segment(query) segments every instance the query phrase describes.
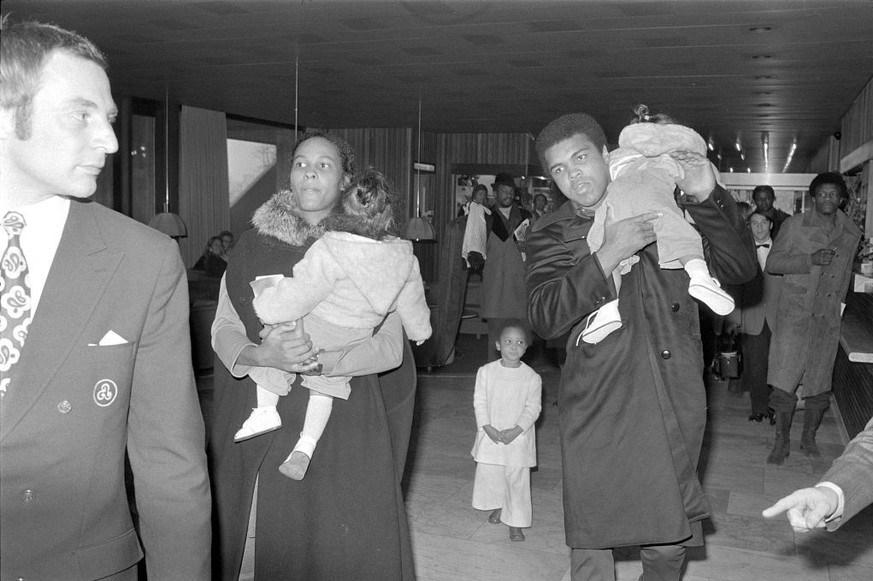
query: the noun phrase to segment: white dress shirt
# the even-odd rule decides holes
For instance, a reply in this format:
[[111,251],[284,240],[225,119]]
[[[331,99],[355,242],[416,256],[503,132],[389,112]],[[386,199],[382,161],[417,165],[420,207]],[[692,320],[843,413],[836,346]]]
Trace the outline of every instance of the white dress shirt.
[[[25,224],[20,237],[20,244],[28,265],[28,276],[31,292],[31,317],[34,318],[49,272],[60,242],[70,207],[70,200],[60,196],[53,196],[40,202],[13,210],[24,216]],[[4,253],[8,245],[8,237],[4,228],[0,228],[0,257]],[[5,210],[0,219],[6,214]]]

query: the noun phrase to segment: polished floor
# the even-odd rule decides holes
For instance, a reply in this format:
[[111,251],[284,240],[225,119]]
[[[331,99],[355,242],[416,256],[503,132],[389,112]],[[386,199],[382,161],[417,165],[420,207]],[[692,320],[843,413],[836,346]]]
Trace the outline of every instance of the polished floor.
[[[560,446],[558,441],[556,396],[559,372],[554,366],[536,365],[544,380],[543,414],[537,425],[538,469],[532,474],[533,526],[525,531],[527,539],[523,544],[509,541],[507,526],[488,524],[486,512],[475,511],[470,505],[475,464],[469,455],[476,426],[472,405],[474,377],[467,373],[437,373],[420,375],[414,454],[410,458],[406,497],[419,581],[569,581],[569,553],[564,543],[561,498]],[[868,509],[835,533],[819,532],[796,535],[784,519],[770,521],[759,516],[762,509],[795,488],[812,485],[844,447],[834,412],[827,413],[818,437],[824,457],[812,461],[795,449],[781,468],[764,462],[773,440],[773,428],[766,423],[748,422],[748,396],[731,393],[724,382],[709,380],[709,419],[701,466],[702,478],[714,515],[706,526],[706,548],[690,552],[683,581],[873,581],[873,510]],[[617,554],[616,569],[618,581],[636,581],[642,571],[636,550],[626,549]],[[801,424],[796,421],[792,433],[794,443],[799,441]]]
[[[475,368],[484,357],[484,341],[481,354],[478,347],[469,345],[454,365],[420,374],[416,418],[404,485],[419,581],[569,581],[569,552],[564,543],[561,498],[561,479],[556,400],[559,370],[545,358],[532,362],[543,378],[543,412],[537,424],[538,467],[532,474],[533,526],[525,530],[526,542],[510,542],[507,526],[488,524],[486,513],[470,507],[475,465],[470,454],[476,427],[472,404]],[[801,426],[797,420],[792,430],[793,450],[783,467],[775,467],[764,462],[773,440],[773,428],[766,423],[748,423],[748,396],[731,393],[726,384],[712,379],[708,382],[709,420],[701,462],[702,479],[714,514],[706,526],[706,548],[690,552],[683,581],[873,581],[873,508],[866,510],[836,532],[794,533],[783,517],[772,521],[761,518],[761,510],[793,489],[814,484],[844,447],[835,411],[828,411],[817,437],[824,457],[811,461],[797,450]],[[636,581],[641,572],[637,551],[629,548],[616,553],[617,581]],[[252,562],[248,556],[240,579],[252,579]]]

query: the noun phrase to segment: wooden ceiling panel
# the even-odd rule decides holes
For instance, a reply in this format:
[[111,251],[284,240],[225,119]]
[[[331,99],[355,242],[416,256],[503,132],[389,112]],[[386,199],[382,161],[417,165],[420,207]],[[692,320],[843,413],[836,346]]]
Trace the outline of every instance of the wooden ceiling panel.
[[628,119],[630,107],[638,101],[677,117],[718,142],[726,157],[734,154],[733,143],[739,135],[753,171],[762,170],[760,131],[769,131],[772,155],[784,154],[796,138],[798,168],[839,126],[840,119],[873,74],[873,3],[869,0],[409,0],[173,0],[3,0],[1,12],[57,23],[87,35],[109,55],[114,90],[162,100],[166,86],[173,101],[279,123],[294,123],[295,62],[299,62],[299,123],[329,127],[410,127],[417,121],[417,95],[422,94],[424,130],[442,132],[536,132],[555,115],[585,109],[599,118],[613,140]]

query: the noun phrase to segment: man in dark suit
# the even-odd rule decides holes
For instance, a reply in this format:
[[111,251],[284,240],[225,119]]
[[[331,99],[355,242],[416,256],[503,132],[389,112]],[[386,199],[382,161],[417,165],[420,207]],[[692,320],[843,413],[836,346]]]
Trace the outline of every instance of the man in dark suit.
[[[104,57],[89,40],[58,27],[37,23],[3,24],[0,57],[0,265],[0,511],[0,576],[4,579],[135,579],[144,552],[149,580],[208,580],[210,573],[210,497],[204,449],[204,432],[191,365],[186,278],[177,246],[168,237],[88,200],[108,156],[119,148],[112,126],[117,110],[111,95]],[[125,453],[132,469],[139,526],[135,529],[125,487]]]
[[772,224],[771,237],[775,239],[782,224],[790,215],[779,209],[774,206],[775,198],[775,191],[770,185],[759,185],[754,188],[752,195],[752,199],[755,205],[756,210],[767,215],[771,220]]
[[873,418],[864,429],[847,446],[841,456],[834,461],[830,469],[815,487],[797,490],[763,511],[763,516],[770,518],[787,511],[787,517],[795,531],[803,532],[818,528],[826,528],[830,531],[834,531],[873,501]]

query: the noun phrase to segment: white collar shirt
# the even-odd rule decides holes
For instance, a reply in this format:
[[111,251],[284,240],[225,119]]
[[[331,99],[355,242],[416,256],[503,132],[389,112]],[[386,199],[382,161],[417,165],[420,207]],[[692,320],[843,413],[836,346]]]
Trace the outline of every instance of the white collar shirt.
[[[53,196],[37,203],[14,210],[23,215],[25,222],[20,238],[20,244],[24,255],[27,260],[31,295],[31,317],[35,317],[36,311],[61,239],[70,208],[70,200],[60,196]],[[4,253],[8,245],[8,237],[4,229],[0,227],[0,257]]]

